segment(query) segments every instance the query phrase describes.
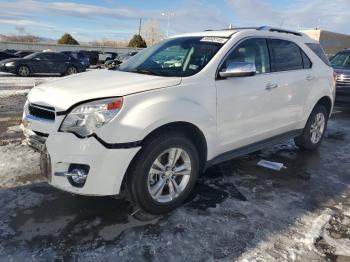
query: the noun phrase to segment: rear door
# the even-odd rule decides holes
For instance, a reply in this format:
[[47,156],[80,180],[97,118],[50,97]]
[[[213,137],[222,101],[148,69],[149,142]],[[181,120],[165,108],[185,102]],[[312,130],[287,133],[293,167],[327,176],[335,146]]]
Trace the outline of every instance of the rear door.
[[294,128],[303,117],[303,110],[308,96],[316,79],[313,73],[312,64],[308,57],[296,43],[282,39],[268,39],[268,43],[270,55],[271,69],[271,76],[277,84],[277,88],[271,91],[279,98],[278,102],[278,114],[276,114],[276,127],[282,131],[287,131]]
[[52,63],[52,67],[51,72],[54,73],[62,73],[66,72],[66,69],[69,64],[69,57],[63,54],[59,53],[52,53],[51,56]]

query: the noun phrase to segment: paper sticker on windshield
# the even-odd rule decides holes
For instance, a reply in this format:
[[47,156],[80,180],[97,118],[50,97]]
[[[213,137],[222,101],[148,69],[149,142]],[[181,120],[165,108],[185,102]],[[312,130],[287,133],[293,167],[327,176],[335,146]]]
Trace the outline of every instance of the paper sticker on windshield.
[[204,37],[199,41],[207,42],[211,42],[223,44],[228,40],[227,38],[217,37]]

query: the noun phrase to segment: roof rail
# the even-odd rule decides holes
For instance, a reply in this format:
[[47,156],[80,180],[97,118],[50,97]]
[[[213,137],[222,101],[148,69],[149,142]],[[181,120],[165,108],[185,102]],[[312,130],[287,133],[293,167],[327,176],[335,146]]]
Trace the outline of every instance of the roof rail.
[[207,30],[203,30],[206,31],[223,31],[238,30],[253,29],[257,30],[259,28],[255,27],[237,27],[235,28],[228,28],[216,30],[215,29],[213,30],[209,29]]
[[303,36],[303,34],[299,32],[295,31],[288,30],[284,29],[271,27],[267,26],[263,26],[256,29],[259,31],[266,31],[282,33],[291,34],[298,36]]

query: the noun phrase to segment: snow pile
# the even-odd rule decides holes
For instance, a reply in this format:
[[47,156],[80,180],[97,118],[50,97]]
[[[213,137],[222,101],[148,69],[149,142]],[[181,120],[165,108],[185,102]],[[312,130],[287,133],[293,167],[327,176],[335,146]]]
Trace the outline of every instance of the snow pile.
[[58,79],[60,78],[56,76],[55,77],[49,76],[51,77],[17,77],[12,75],[6,76],[1,75],[0,80],[0,87],[33,87],[42,83]]
[[39,158],[39,154],[26,146],[15,144],[11,144],[4,146],[0,146],[0,188],[6,188],[18,186],[44,180],[40,177]]
[[20,95],[25,96],[30,92],[30,89],[16,89],[12,90],[0,90],[0,98],[7,98],[11,96],[16,96]]

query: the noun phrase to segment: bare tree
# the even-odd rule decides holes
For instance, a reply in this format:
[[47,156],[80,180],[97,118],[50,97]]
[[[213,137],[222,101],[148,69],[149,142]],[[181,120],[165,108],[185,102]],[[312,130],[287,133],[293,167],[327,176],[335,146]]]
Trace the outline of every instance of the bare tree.
[[36,43],[40,41],[40,38],[32,35],[26,34],[28,35],[0,35],[1,41],[14,42],[32,43]]
[[142,37],[144,38],[147,44],[147,46],[149,46],[159,41],[164,38],[161,32],[159,24],[157,20],[149,20],[142,26],[141,33]]
[[99,40],[91,42],[91,44],[95,46],[108,47],[118,48],[121,47],[127,47],[128,43],[128,40],[118,40],[102,39],[103,40]]

